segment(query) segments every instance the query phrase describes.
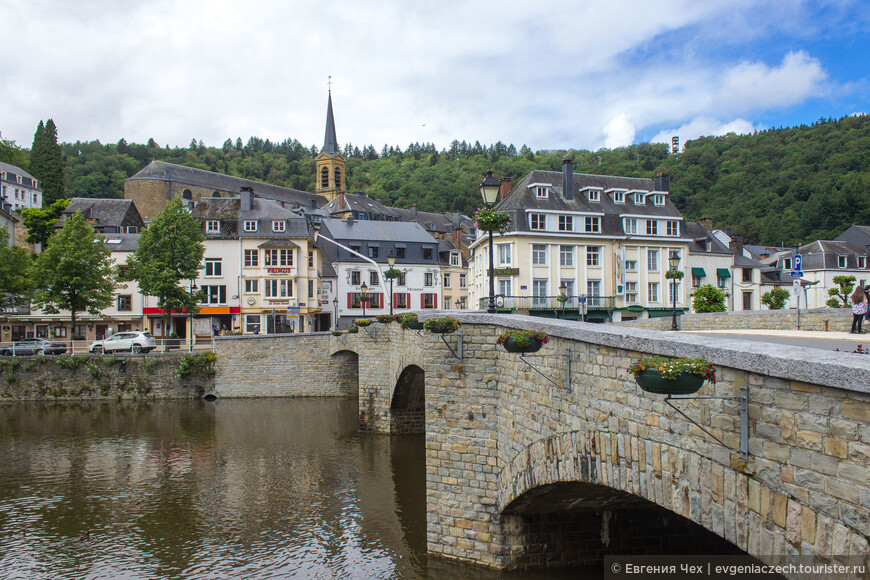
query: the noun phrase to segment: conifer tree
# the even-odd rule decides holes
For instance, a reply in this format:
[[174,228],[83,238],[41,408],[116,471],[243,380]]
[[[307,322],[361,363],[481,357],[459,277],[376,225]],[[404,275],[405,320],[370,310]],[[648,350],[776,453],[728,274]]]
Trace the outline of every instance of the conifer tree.
[[40,181],[43,193],[43,206],[48,206],[60,199],[64,199],[64,170],[62,150],[57,140],[57,129],[52,119],[44,123],[40,120],[35,134],[30,157],[30,172],[36,179]]

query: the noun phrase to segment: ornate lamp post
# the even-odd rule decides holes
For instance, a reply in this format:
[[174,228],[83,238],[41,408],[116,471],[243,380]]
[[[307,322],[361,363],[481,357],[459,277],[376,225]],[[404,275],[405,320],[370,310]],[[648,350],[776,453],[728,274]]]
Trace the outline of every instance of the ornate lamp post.
[[338,330],[337,323],[338,325],[338,319],[337,310],[338,300],[337,295],[332,301],[334,309],[334,330]]
[[365,318],[366,312],[366,303],[370,300],[367,294],[368,286],[363,282],[360,288],[361,292],[360,301],[362,303],[363,313],[363,318]]
[[390,281],[390,294],[389,298],[390,308],[390,315],[392,318],[393,312],[393,281],[394,277],[393,269],[395,265],[396,259],[395,251],[391,249],[387,257],[389,268],[385,275]]
[[559,296],[557,301],[561,303],[561,316],[557,313],[557,318],[560,318],[564,316],[565,305],[567,301],[567,285],[563,280],[559,287]]
[[678,277],[678,269],[680,261],[680,256],[678,250],[671,250],[668,258],[669,266],[672,282],[673,308],[672,323],[672,330],[678,330],[677,322],[676,303],[676,284]]
[[[194,343],[193,318],[193,309],[190,309],[188,315],[189,321],[188,325],[188,329],[189,335],[188,334],[189,351],[192,351]],[[198,288],[194,280],[191,278],[189,292],[192,298],[198,292]]]
[[[492,170],[488,170],[484,179],[479,186],[480,193],[486,206],[491,209],[496,203],[500,187],[500,183],[498,179],[493,176]],[[487,310],[488,313],[496,313],[494,282],[494,267],[493,244],[493,232],[490,228],[489,233],[489,302]]]

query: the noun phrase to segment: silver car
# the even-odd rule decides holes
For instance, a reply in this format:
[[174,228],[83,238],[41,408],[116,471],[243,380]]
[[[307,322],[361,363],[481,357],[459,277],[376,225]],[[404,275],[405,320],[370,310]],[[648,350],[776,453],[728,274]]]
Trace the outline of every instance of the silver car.
[[149,332],[133,331],[125,331],[113,335],[105,339],[96,341],[91,344],[89,348],[89,352],[100,354],[105,352],[122,351],[137,353],[146,353],[156,348],[157,343],[153,336]]

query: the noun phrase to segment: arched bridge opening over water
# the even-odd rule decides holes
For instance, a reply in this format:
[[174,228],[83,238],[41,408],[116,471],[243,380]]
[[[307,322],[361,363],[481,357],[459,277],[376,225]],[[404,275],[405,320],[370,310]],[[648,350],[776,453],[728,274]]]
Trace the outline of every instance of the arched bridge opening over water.
[[[358,396],[361,430],[398,433],[425,429],[429,553],[498,568],[557,565],[590,562],[606,554],[686,552],[692,542],[705,549],[700,527],[737,549],[763,559],[771,555],[810,555],[821,561],[849,558],[867,559],[870,526],[870,362],[866,356],[621,327],[467,312],[452,312],[464,323],[458,334],[444,336],[376,324],[355,336],[322,334],[218,340],[217,389],[222,396]],[[650,355],[702,357],[717,365],[719,382],[703,386],[698,398],[678,403],[691,422],[666,405],[663,396],[641,392],[626,370],[635,359]],[[540,329],[553,337],[539,353],[520,357],[495,345],[497,335],[506,328]],[[740,387],[748,388],[748,454],[740,454]],[[662,521],[675,531],[670,546],[659,542]]]

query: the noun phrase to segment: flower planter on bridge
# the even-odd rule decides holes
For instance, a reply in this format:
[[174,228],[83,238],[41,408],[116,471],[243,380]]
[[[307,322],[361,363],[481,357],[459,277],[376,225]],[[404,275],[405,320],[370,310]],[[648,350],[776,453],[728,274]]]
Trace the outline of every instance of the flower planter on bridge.
[[705,379],[699,376],[691,374],[682,374],[674,379],[668,379],[663,377],[659,371],[649,369],[641,372],[636,375],[637,384],[645,391],[658,394],[675,395],[685,395],[697,392],[703,384]]
[[503,346],[506,351],[516,353],[533,353],[539,351],[541,347],[549,342],[549,336],[545,333],[541,331],[519,330],[510,330],[502,333],[498,338],[497,343]]
[[457,319],[450,317],[440,317],[438,318],[430,318],[423,323],[423,327],[433,333],[445,334],[454,332],[460,328],[461,324]]

